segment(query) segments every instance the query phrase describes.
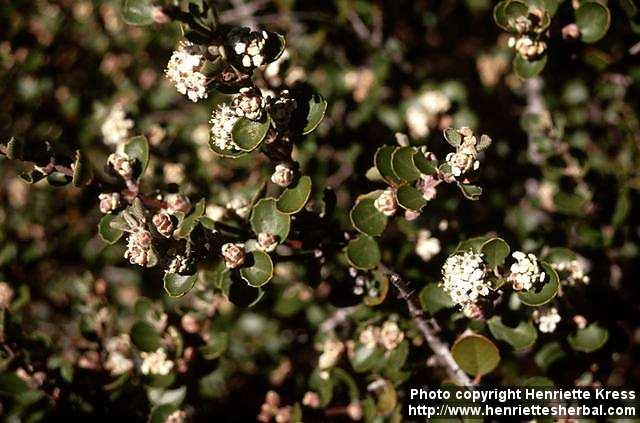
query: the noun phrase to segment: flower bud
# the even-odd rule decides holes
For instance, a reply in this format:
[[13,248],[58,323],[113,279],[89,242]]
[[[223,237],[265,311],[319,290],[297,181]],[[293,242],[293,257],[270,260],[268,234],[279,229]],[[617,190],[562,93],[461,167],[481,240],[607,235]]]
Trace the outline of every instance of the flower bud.
[[245,87],[240,90],[240,94],[233,99],[231,106],[237,116],[241,117],[245,117],[251,120],[259,120],[262,115],[263,101],[262,96],[259,90],[254,88],[253,89]]
[[152,221],[156,228],[159,233],[164,237],[168,238],[172,235],[174,228],[174,224],[171,215],[167,211],[163,210],[153,216]]
[[266,252],[271,252],[275,250],[278,244],[278,241],[276,236],[270,233],[263,232],[258,235],[258,241],[260,249]]
[[562,35],[563,39],[568,40],[576,40],[581,36],[581,32],[579,28],[575,23],[571,23],[562,28]]
[[225,260],[226,266],[231,269],[236,268],[240,266],[244,263],[245,259],[245,253],[244,246],[241,244],[227,243],[222,246],[221,251],[223,256]]
[[150,257],[151,251],[152,236],[151,236],[150,232],[143,228],[139,228],[129,235],[127,249],[124,256],[125,258],[129,259],[130,263],[142,266],[146,266]]
[[116,210],[120,205],[120,194],[116,192],[111,193],[103,193],[98,196],[100,201],[99,206],[101,212],[107,214],[105,213],[110,213]]
[[291,166],[285,163],[282,163],[277,165],[274,172],[271,177],[272,182],[282,187],[286,187],[290,185],[293,181],[294,176],[294,172]]
[[387,216],[391,216],[396,213],[397,207],[397,203],[393,189],[387,189],[381,193],[379,197],[374,201],[374,207],[379,211]]

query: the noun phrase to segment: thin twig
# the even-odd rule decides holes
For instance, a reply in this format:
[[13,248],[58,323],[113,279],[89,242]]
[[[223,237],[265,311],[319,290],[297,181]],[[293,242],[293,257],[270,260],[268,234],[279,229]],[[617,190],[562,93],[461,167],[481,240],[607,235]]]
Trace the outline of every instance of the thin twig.
[[418,328],[425,338],[426,342],[436,355],[439,361],[446,371],[449,378],[457,384],[466,387],[470,389],[474,389],[474,383],[469,377],[458,365],[452,355],[448,345],[441,340],[436,334],[438,325],[433,319],[429,320],[426,318],[418,299],[410,289],[408,284],[402,277],[382,264],[379,268],[389,276],[391,282],[400,293],[400,297],[406,301],[412,320]]
[[320,332],[328,332],[334,329],[338,326],[345,322],[349,316],[355,312],[358,308],[358,306],[352,306],[350,307],[338,308],[331,317],[321,323],[320,328]]

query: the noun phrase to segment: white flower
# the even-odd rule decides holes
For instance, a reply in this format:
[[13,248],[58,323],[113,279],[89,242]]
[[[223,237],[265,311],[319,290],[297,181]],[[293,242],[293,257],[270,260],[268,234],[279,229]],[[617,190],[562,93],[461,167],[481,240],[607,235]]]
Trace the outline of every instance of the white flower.
[[540,331],[544,333],[551,333],[555,331],[557,324],[561,321],[561,317],[558,312],[556,308],[551,308],[541,313],[537,317],[539,328]]
[[439,254],[441,250],[441,246],[440,241],[436,238],[431,236],[431,232],[427,230],[421,230],[418,235],[415,251],[420,258],[426,262],[430,261],[435,255]]
[[341,341],[333,339],[326,339],[322,347],[322,352],[319,358],[319,363],[318,365],[321,370],[325,370],[334,366],[337,362],[344,349],[344,345]]
[[129,372],[133,368],[134,364],[132,360],[119,352],[116,351],[109,353],[106,361],[104,365],[105,369],[109,370],[111,375],[114,376],[120,375]]
[[451,103],[449,99],[445,94],[440,91],[434,90],[429,90],[422,93],[418,98],[419,104],[423,107],[427,114],[431,115],[435,115],[443,113],[449,110]]
[[210,121],[211,127],[211,140],[220,150],[225,151],[239,149],[232,139],[232,131],[233,127],[239,118],[232,107],[226,104],[219,104],[213,111]]
[[183,410],[176,410],[168,416],[167,417],[164,423],[182,423],[186,421],[186,412]]
[[266,252],[271,252],[275,250],[278,244],[277,236],[270,233],[262,232],[258,234],[258,243],[260,249]]
[[380,339],[380,329],[374,326],[368,326],[360,333],[359,338],[359,342],[364,346],[368,348],[373,349],[376,345]]
[[563,282],[569,285],[573,285],[580,283],[588,284],[590,280],[589,276],[586,274],[588,265],[588,262],[583,258],[576,258],[578,259],[559,262],[554,262],[550,265],[561,274],[561,278]]
[[142,352],[141,355],[143,361],[141,365],[141,372],[146,375],[150,374],[161,375],[166,375],[170,372],[174,365],[173,361],[167,359],[166,352],[162,348],[158,348],[155,352]]
[[391,216],[396,213],[397,207],[397,203],[394,191],[391,189],[386,189],[378,196],[374,202],[374,207],[379,211],[387,216]]
[[385,322],[384,322],[380,331],[380,341],[383,346],[388,350],[392,350],[398,347],[404,338],[404,332],[400,330],[400,329],[396,322],[390,320]]
[[182,94],[187,95],[191,101],[196,102],[200,99],[207,98],[206,85],[206,76],[195,69],[200,65],[203,58],[201,54],[196,54],[196,48],[191,42],[181,42],[176,51],[174,51],[170,59],[165,72],[167,77],[175,84],[177,90]]
[[105,144],[115,146],[121,143],[127,138],[129,131],[133,128],[134,124],[133,120],[126,118],[126,114],[121,104],[116,104],[110,111],[103,123],[101,129],[102,134]]
[[267,32],[251,32],[244,28],[239,28],[239,29],[231,31],[229,35],[229,42],[231,45],[234,52],[238,55],[243,66],[248,68],[261,66],[264,62],[264,57],[262,52],[267,40],[268,36]]
[[0,282],[0,309],[5,308],[9,305],[14,295],[14,291],[13,290],[9,284],[5,282]]
[[545,277],[545,273],[540,271],[539,265],[536,256],[530,253],[526,254],[520,251],[516,251],[511,255],[517,261],[511,265],[510,269],[511,273],[508,277],[508,281],[512,282],[514,290],[529,290],[533,288],[536,283],[544,281]]
[[125,153],[113,153],[108,156],[107,162],[114,170],[117,173],[126,180],[130,180],[133,175],[133,168],[135,160],[131,158]]
[[464,306],[469,303],[475,303],[479,297],[486,296],[489,294],[490,283],[485,280],[485,267],[482,254],[470,252],[463,252],[449,257],[446,261],[442,269],[444,289],[451,297],[454,302],[461,306]]
[[456,153],[449,153],[446,157],[446,161],[451,168],[451,172],[454,177],[459,177],[472,170],[477,170],[479,167],[479,161],[477,160],[478,152],[487,147],[491,142],[490,138],[484,135],[481,138],[481,143],[479,144],[477,139],[468,127],[463,127],[458,130],[458,132],[462,137],[462,142],[456,149]]
[[232,101],[231,106],[234,110],[236,115],[240,117],[245,117],[251,120],[259,120],[262,115],[262,109],[264,104],[262,96],[259,90],[246,87],[240,89],[240,94],[235,97]]

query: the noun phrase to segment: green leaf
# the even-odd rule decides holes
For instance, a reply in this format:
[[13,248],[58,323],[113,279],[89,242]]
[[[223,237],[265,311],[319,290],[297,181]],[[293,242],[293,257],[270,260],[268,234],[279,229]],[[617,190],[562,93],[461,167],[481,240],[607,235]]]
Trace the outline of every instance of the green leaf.
[[174,232],[174,238],[179,239],[187,238],[191,233],[201,218],[204,214],[205,210],[205,200],[201,198],[196,204],[193,209],[193,211],[180,222]]
[[25,381],[22,380],[16,373],[10,372],[4,372],[0,374],[0,393],[12,395],[18,395],[23,394],[29,390],[29,388]]
[[162,346],[162,340],[160,335],[149,323],[142,321],[137,321],[132,327],[130,333],[131,340],[137,348],[143,351],[155,351]]
[[526,387],[539,388],[552,388],[556,386],[549,378],[543,377],[535,376],[537,377],[532,377],[527,379],[523,381],[522,386]]
[[377,242],[370,236],[363,234],[349,242],[346,248],[347,259],[353,267],[363,270],[367,270],[375,268],[379,263],[381,259],[381,253]]
[[184,275],[169,273],[165,273],[163,280],[164,284],[164,288],[168,295],[174,297],[180,297],[184,295],[192,289],[195,284],[197,280],[197,274],[189,275]]
[[388,217],[376,209],[374,205],[375,199],[370,196],[365,197],[360,197],[350,212],[350,216],[351,222],[355,229],[362,233],[372,236],[380,236],[384,231],[388,221]]
[[125,232],[123,230],[117,229],[111,226],[111,223],[122,218],[118,215],[106,214],[101,219],[98,227],[100,236],[103,241],[109,244],[113,244],[117,242],[122,236]]
[[373,347],[367,346],[357,343],[356,346],[353,357],[350,357],[351,365],[356,372],[361,373],[369,371],[373,369],[384,367],[384,349],[376,346]]
[[502,11],[507,21],[509,27],[512,29],[510,23],[516,19],[520,17],[526,17],[529,12],[529,8],[526,3],[518,0],[511,0],[503,7]]
[[419,151],[413,156],[413,160],[416,167],[422,174],[433,175],[437,173],[438,162],[435,160],[432,161],[427,159],[425,155]]
[[309,108],[306,119],[306,123],[301,134],[305,135],[310,133],[318,127],[322,120],[326,112],[327,106],[327,102],[320,94],[314,93],[309,99],[308,106]]
[[609,335],[607,330],[596,323],[593,323],[582,329],[578,329],[575,333],[570,335],[567,339],[572,349],[583,352],[588,353],[594,352],[604,346],[608,339]]
[[74,186],[79,187],[83,186],[88,184],[92,178],[93,174],[92,171],[91,164],[85,157],[80,150],[76,150],[76,157],[73,168],[73,175],[72,182]]
[[398,147],[393,153],[391,159],[391,163],[393,171],[400,179],[410,182],[417,180],[420,177],[421,173],[415,165],[413,159],[415,151],[412,147]]
[[586,1],[580,3],[580,7],[575,12],[576,23],[580,30],[581,34],[581,41],[588,43],[593,43],[598,41],[604,37],[609,29],[611,18],[608,7],[596,1]]
[[391,164],[392,156],[396,148],[391,146],[383,146],[378,149],[375,154],[374,159],[374,163],[380,174],[387,182],[393,185],[397,185],[401,182],[400,178],[394,172]]
[[207,344],[199,349],[203,357],[208,360],[212,360],[219,357],[227,350],[229,342],[229,337],[228,333],[224,332],[215,331],[211,330],[210,333],[210,338]]
[[276,200],[272,198],[265,198],[258,201],[252,210],[250,221],[252,229],[256,234],[263,233],[269,233],[277,236],[280,243],[285,241],[289,233],[291,220],[290,216],[279,211],[276,206]]
[[439,311],[448,308],[454,307],[455,303],[451,299],[450,295],[445,292],[442,287],[435,283],[429,283],[420,291],[419,298],[422,308],[432,315],[436,314]]
[[396,195],[398,204],[404,209],[419,212],[423,208],[426,203],[426,201],[423,197],[421,192],[414,187],[409,185],[405,185],[398,188]]
[[480,252],[483,244],[490,238],[486,236],[477,236],[479,237],[474,237],[460,242],[455,248],[454,253],[458,252],[469,251],[476,252]]
[[240,271],[241,276],[249,285],[257,288],[267,283],[273,276],[273,264],[269,255],[262,251],[256,250],[247,254],[247,263],[252,264],[248,267],[243,267]]
[[507,326],[502,323],[501,317],[495,316],[487,321],[488,326],[491,333],[495,339],[506,342],[516,349],[523,349],[532,346],[536,340],[538,335],[534,326],[529,322],[521,322],[514,328]]
[[566,356],[566,354],[562,348],[559,342],[553,341],[543,346],[535,355],[534,360],[538,366],[545,372],[549,369],[549,367]]
[[549,249],[544,258],[544,260],[550,263],[558,263],[569,262],[577,259],[578,257],[576,253],[566,248],[562,247],[555,247]]
[[504,0],[495,5],[493,12],[493,17],[496,24],[502,29],[506,31],[509,31],[508,20],[505,13],[505,9],[508,3],[508,0]]
[[466,184],[458,182],[457,184],[464,196],[468,199],[473,201],[477,201],[480,197],[483,191],[482,188],[475,185],[470,184]]
[[264,112],[261,121],[254,121],[244,117],[239,118],[234,125],[232,129],[232,140],[240,149],[246,152],[254,151],[266,137],[270,127],[270,117]]
[[310,176],[303,176],[298,179],[295,185],[287,188],[280,196],[277,201],[276,206],[278,210],[286,214],[294,214],[300,211],[307,203],[311,194],[312,183]]
[[151,25],[153,22],[153,5],[151,0],[124,0],[122,11],[123,13],[123,19],[127,24],[140,26]]
[[461,144],[462,140],[461,134],[455,129],[451,128],[446,128],[443,132],[445,140],[452,146],[456,148]]
[[534,60],[530,60],[524,59],[521,55],[517,54],[513,61],[513,68],[515,73],[521,78],[526,79],[533,77],[540,73],[544,68],[546,64],[547,60],[547,55],[545,54],[538,58]]
[[164,404],[153,407],[148,418],[148,423],[165,423],[171,414],[178,410],[177,406],[173,404]]
[[138,160],[139,167],[134,175],[136,178],[140,178],[146,170],[149,160],[149,147],[148,142],[145,136],[136,136],[131,138],[125,143],[124,148],[125,153],[131,158]]
[[461,337],[454,344],[451,350],[453,357],[462,370],[472,375],[484,375],[489,373],[496,368],[500,360],[500,356],[498,348],[489,339],[480,335],[474,334]]
[[510,251],[510,247],[505,241],[500,238],[492,238],[484,243],[481,248],[481,252],[485,255],[485,259],[490,268],[495,268],[495,267],[503,265]]
[[68,184],[72,181],[72,177],[71,177],[60,172],[55,171],[53,172],[47,176],[47,182],[52,186],[56,187],[60,187],[64,186]]
[[518,297],[522,303],[531,306],[540,306],[547,303],[556,296],[559,288],[559,278],[556,271],[546,262],[541,262],[541,266],[546,275],[542,286],[534,287],[534,289],[530,291],[526,291],[518,292]]
[[248,154],[246,151],[234,149],[229,149],[223,150],[219,148],[213,140],[212,137],[213,134],[209,133],[209,147],[213,152],[222,157],[226,158],[237,159],[244,156]]

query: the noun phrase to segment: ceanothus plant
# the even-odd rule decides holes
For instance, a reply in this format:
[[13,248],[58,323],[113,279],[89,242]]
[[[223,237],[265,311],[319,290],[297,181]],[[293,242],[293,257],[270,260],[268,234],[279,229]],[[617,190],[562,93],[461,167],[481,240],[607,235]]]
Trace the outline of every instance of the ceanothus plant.
[[[521,79],[515,89],[528,100],[520,122],[528,137],[525,155],[544,178],[529,181],[522,209],[538,211],[522,217],[519,209],[509,208],[504,225],[465,237],[456,232],[465,215],[463,203],[486,198],[507,208],[484,182],[485,158],[491,149],[505,149],[505,144],[475,131],[466,92],[453,82],[425,85],[400,102],[400,113],[385,111],[396,138],[374,148],[365,143],[342,162],[349,163],[358,153],[367,159],[365,181],[371,191],[343,192],[338,185],[362,166],[347,167],[345,179],[328,178],[327,169],[308,158],[319,152],[308,145],[320,144],[337,118],[322,93],[332,87],[313,87],[302,68],[285,74],[284,67],[295,66],[296,58],[283,36],[249,20],[247,28],[221,15],[218,2],[207,0],[172,1],[123,0],[122,19],[143,34],[149,24],[175,28],[178,40],[163,69],[155,69],[181,99],[173,103],[149,101],[134,114],[125,102],[113,101],[99,113],[99,132],[106,154],[80,148],[68,153],[48,143],[35,146],[14,136],[0,146],[0,153],[19,164],[24,182],[81,188],[101,213],[97,231],[113,262],[127,260],[129,269],[105,266],[115,279],[146,277],[159,283],[145,287],[145,296],[115,287],[124,299],[110,300],[107,280],[88,271],[73,278],[74,289],[52,300],[72,305],[75,333],[54,330],[41,340],[48,354],[29,354],[30,339],[22,328],[30,318],[20,311],[29,301],[29,292],[0,282],[0,305],[9,343],[0,376],[0,394],[8,398],[7,414],[19,419],[43,403],[44,417],[99,412],[82,395],[83,387],[93,384],[109,395],[103,402],[123,407],[129,396],[139,411],[122,413],[155,422],[176,422],[210,418],[218,406],[209,404],[247,391],[248,401],[265,400],[250,407],[260,421],[290,422],[345,418],[375,422],[402,420],[407,386],[425,383],[458,385],[466,388],[499,382],[543,387],[555,384],[545,371],[572,351],[585,355],[601,349],[609,339],[608,327],[581,314],[580,297],[591,281],[589,260],[575,252],[531,235],[543,212],[581,215],[595,196],[579,154],[565,145],[564,135],[580,138],[580,120],[575,117],[588,95],[578,82],[564,97],[566,109],[553,114],[542,100],[540,75],[553,51],[557,15],[569,2],[504,0],[492,9],[496,25],[510,33],[508,45],[516,51],[512,69]],[[561,39],[594,44],[606,34],[612,16],[601,1],[573,1],[575,22],[562,23]],[[618,94],[599,98],[609,117],[590,123],[606,129],[613,116],[628,116],[630,109],[623,98],[630,83],[613,78]],[[381,94],[369,69],[358,69],[343,80],[371,88],[352,93],[355,103]],[[627,172],[617,176],[622,186],[613,227],[622,231],[631,207]],[[538,366],[521,380],[499,362],[521,356]],[[196,147],[184,154],[170,143],[186,133]],[[436,281],[404,265],[419,259],[420,268],[435,269]],[[627,121],[625,151],[633,151],[634,121]],[[370,36],[365,39],[382,52],[398,52]],[[454,219],[436,218],[443,210],[430,211],[437,200]],[[521,236],[499,236],[507,228]],[[363,32],[357,16],[348,18]],[[169,129],[168,121],[179,121],[178,128]],[[254,386],[245,381],[262,377]],[[194,155],[203,166],[192,165]]]

